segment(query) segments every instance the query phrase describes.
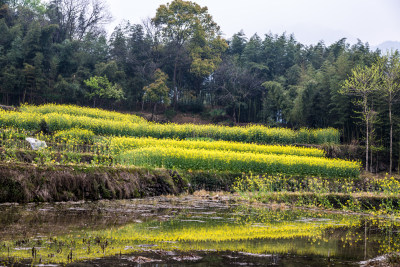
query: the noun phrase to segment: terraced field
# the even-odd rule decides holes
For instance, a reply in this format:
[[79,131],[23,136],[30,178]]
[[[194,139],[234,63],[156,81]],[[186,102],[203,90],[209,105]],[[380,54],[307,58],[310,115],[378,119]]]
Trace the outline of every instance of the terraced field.
[[[306,144],[338,144],[340,133],[334,129],[301,129],[297,131],[285,128],[274,128],[257,125],[242,127],[231,127],[214,125],[172,124],[158,124],[148,122],[138,116],[110,111],[67,105],[48,104],[40,106],[23,105],[18,111],[0,111],[0,125],[3,129],[2,144],[11,152],[6,155],[12,158],[12,151],[16,149],[25,149],[24,138],[33,135],[39,139],[46,141],[49,145],[39,153],[45,154],[41,160],[43,164],[60,163],[60,164],[83,163],[81,153],[92,155],[90,164],[123,165],[130,165],[172,169],[221,171],[266,174],[282,174],[308,176],[339,177],[357,177],[360,173],[360,162],[326,158],[323,150],[317,148],[300,146]],[[68,155],[60,161],[60,153]],[[44,136],[43,131],[51,133]]]

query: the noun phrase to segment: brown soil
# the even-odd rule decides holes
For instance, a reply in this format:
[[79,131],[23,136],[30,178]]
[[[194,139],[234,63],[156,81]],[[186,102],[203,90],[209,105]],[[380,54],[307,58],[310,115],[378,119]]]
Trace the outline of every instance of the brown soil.
[[[213,122],[204,119],[198,114],[182,113],[178,113],[170,120],[163,114],[161,114],[153,115],[153,121],[163,123],[170,122],[178,124],[184,124],[188,123],[197,124],[210,124]],[[144,112],[137,113],[135,114],[142,117],[149,121],[151,121],[152,115],[150,112],[148,112],[142,111]]]
[[202,119],[199,115],[193,114],[179,113],[173,118],[172,122],[179,124],[191,123],[194,124],[209,124],[212,122]]
[[187,183],[178,175],[174,172],[166,170],[150,170],[135,168],[94,167],[81,165],[79,166],[37,166],[30,164],[0,163],[0,203],[5,202],[43,202],[88,200],[111,199],[126,199],[151,196],[156,196],[164,194],[177,194],[187,190]]

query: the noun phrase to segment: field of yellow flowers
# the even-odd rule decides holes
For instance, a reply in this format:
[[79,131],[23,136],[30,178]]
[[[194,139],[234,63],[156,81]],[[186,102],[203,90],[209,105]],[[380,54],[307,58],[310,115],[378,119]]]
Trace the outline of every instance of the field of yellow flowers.
[[296,131],[285,128],[274,128],[257,125],[242,127],[232,127],[212,125],[176,124],[164,124],[150,123],[135,115],[125,114],[98,109],[86,108],[70,105],[62,105],[49,104],[40,106],[25,105],[21,107],[19,111],[8,111],[0,110],[0,127],[13,127],[28,130],[39,130],[41,121],[45,121],[51,131],[67,130],[73,128],[79,128],[93,131],[97,135],[146,137],[179,139],[194,138],[210,138],[218,140],[266,144],[316,144],[331,143],[338,144],[340,135],[338,130],[332,128],[311,130],[309,129],[303,129]]
[[249,143],[244,144],[239,142],[226,141],[200,140],[187,140],[167,139],[145,138],[123,137],[115,137],[110,139],[110,147],[114,154],[118,154],[124,151],[140,148],[157,146],[162,147],[189,149],[198,149],[219,151],[238,152],[246,152],[260,154],[279,154],[303,156],[322,157],[326,156],[323,150],[315,148],[301,147],[278,145],[260,145],[252,143],[248,144]]
[[[257,125],[242,127],[232,127],[212,125],[174,124],[158,124],[148,122],[138,116],[110,111],[67,105],[46,104],[41,106],[24,105],[17,111],[8,111],[0,110],[0,125],[4,133],[23,132],[27,135],[31,132],[38,132],[44,125],[49,128],[51,135],[39,135],[38,138],[58,147],[56,152],[60,152],[60,143],[65,150],[72,149],[74,153],[78,153],[80,147],[93,147],[83,151],[110,155],[113,160],[112,164],[160,167],[171,169],[200,170],[206,170],[269,174],[281,173],[295,175],[333,177],[358,177],[360,172],[360,162],[326,158],[323,149],[295,146],[293,144],[317,144],[330,143],[337,144],[339,140],[339,132],[335,129],[302,129],[297,131],[284,128],[273,128]],[[11,139],[3,134],[3,143],[7,143]],[[51,145],[47,150],[52,151]]]
[[300,156],[279,154],[265,154],[242,152],[225,151],[198,149],[190,149],[157,146],[140,148],[122,154],[118,157],[119,161],[123,164],[142,166],[161,167],[169,169],[175,168],[189,170],[205,170],[228,171],[249,173],[251,172],[260,174],[265,173],[273,174],[282,173],[296,175],[334,177],[357,177],[359,174],[360,164],[356,162],[336,159],[330,159],[318,157]]

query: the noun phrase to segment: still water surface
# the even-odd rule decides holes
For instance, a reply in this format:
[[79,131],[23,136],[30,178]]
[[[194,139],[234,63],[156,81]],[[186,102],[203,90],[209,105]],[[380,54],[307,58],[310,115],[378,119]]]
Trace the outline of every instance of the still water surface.
[[400,223],[394,220],[380,219],[360,215],[291,209],[278,209],[265,206],[254,206],[232,202],[227,196],[216,199],[192,196],[179,198],[173,197],[162,197],[138,200],[16,205],[0,205],[0,266],[180,266],[360,266],[358,262],[394,251],[399,251],[400,239],[399,231]]

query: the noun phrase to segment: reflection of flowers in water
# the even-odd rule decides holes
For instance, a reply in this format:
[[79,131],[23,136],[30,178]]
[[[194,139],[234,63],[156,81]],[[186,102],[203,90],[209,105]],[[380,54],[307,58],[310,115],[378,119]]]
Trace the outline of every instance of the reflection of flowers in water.
[[[71,253],[73,261],[148,251],[155,251],[159,254],[168,251],[182,251],[178,255],[170,255],[181,261],[198,260],[199,255],[191,254],[192,251],[205,251],[210,250],[240,252],[245,256],[290,253],[298,255],[317,255],[327,257],[338,257],[346,252],[339,248],[343,246],[348,247],[360,254],[364,253],[363,241],[367,243],[367,248],[372,247],[368,255],[374,256],[377,251],[382,254],[392,251],[399,251],[399,235],[393,230],[400,229],[400,223],[384,220],[373,220],[357,215],[352,215],[337,213],[325,213],[320,211],[308,212],[300,210],[272,210],[264,207],[236,206],[232,208],[223,210],[213,207],[218,212],[207,212],[211,210],[184,212],[166,221],[152,220],[99,230],[91,230],[87,229],[55,237],[38,239],[30,239],[18,242],[19,246],[15,246],[17,240],[6,242],[0,244],[0,258],[14,257],[30,259],[32,247],[38,248],[37,253],[37,259],[42,258],[42,262],[66,263]],[[131,261],[145,263],[154,257],[140,254],[130,258]]]

